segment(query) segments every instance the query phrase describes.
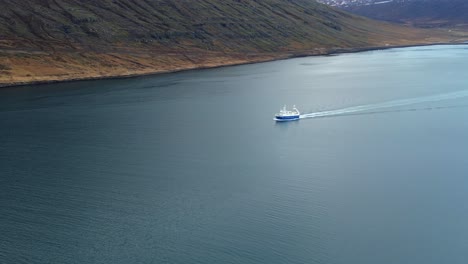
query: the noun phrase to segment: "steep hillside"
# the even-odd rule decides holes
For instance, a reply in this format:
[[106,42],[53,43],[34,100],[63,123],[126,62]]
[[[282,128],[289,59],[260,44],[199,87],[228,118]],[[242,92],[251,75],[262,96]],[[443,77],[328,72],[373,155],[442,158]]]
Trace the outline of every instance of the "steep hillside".
[[440,32],[429,32],[396,26],[355,16],[310,0],[199,0],[195,1],[179,0],[34,0],[24,1],[0,0],[1,11],[0,16],[0,83],[74,79],[139,74],[267,60],[302,54],[321,54],[337,48],[356,48],[387,45],[399,45],[448,41],[454,37]]
[[334,0],[320,0],[323,2],[333,6],[339,7],[347,11],[375,19],[408,24],[413,26],[431,28],[436,27],[467,28],[468,22],[468,2],[465,0],[388,0],[384,1],[380,0],[368,0],[350,1],[344,0],[340,1]]

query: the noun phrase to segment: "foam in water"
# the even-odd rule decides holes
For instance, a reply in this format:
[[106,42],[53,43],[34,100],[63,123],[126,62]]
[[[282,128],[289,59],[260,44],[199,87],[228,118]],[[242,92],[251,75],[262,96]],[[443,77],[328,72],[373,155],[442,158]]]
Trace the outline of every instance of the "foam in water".
[[385,102],[374,104],[363,105],[334,110],[317,112],[306,114],[302,114],[300,117],[301,119],[342,115],[360,112],[394,107],[411,105],[416,104],[430,102],[434,102],[452,99],[462,98],[468,96],[468,90],[463,90],[463,91],[429,96],[419,97],[417,98],[403,99]]

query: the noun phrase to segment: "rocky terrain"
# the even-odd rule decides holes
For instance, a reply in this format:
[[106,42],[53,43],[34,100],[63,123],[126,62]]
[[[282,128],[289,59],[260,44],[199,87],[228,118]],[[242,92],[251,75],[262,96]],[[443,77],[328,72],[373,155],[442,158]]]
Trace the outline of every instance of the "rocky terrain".
[[468,28],[468,16],[465,15],[468,13],[468,1],[464,0],[319,0],[323,3],[340,8],[353,13],[375,19],[405,24],[418,27],[427,28],[447,28],[466,31]]
[[34,82],[125,76],[261,61],[304,55],[325,54],[338,49],[361,49],[380,46],[407,45],[459,41],[466,36],[442,31],[431,31],[399,26],[371,20],[344,12],[310,0],[199,0],[195,1],[175,0],[32,0],[24,1],[0,0],[1,11],[0,16],[0,85],[7,85]]

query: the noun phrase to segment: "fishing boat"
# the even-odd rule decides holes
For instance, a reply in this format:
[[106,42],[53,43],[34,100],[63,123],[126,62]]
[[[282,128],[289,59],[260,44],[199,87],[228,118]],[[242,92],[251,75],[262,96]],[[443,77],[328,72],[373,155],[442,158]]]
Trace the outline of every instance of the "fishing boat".
[[299,120],[300,118],[300,112],[294,105],[292,110],[287,110],[285,105],[280,111],[280,112],[276,114],[274,120],[281,122],[282,121],[290,121]]

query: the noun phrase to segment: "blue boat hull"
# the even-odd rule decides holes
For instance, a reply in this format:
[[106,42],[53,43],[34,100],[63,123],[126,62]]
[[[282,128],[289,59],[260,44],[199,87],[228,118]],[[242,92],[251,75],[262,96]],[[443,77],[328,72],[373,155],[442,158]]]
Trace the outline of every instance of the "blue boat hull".
[[300,119],[300,115],[296,115],[292,116],[275,116],[275,120],[278,121],[293,121],[298,120]]

